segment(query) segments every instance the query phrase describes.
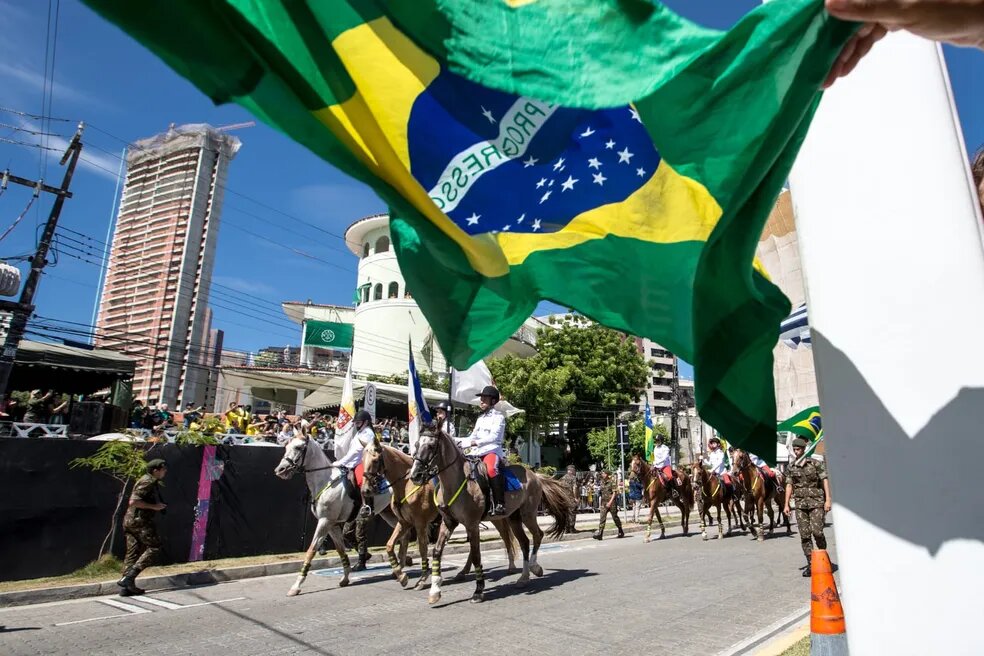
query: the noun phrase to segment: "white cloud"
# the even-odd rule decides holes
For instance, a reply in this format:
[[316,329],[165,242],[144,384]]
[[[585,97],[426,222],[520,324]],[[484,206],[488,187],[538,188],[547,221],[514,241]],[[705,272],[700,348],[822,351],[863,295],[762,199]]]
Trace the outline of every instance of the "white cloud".
[[212,275],[212,282],[242,292],[257,296],[267,296],[274,295],[277,291],[274,287],[266,283],[248,280],[237,276],[220,276]]
[[[18,65],[0,61],[0,79],[12,80],[21,83],[21,87],[27,87],[36,92],[41,92],[45,85],[45,78],[43,73]],[[115,108],[101,99],[68,85],[55,80],[50,88],[52,96],[60,102],[66,101],[82,103],[94,108],[109,109]]]

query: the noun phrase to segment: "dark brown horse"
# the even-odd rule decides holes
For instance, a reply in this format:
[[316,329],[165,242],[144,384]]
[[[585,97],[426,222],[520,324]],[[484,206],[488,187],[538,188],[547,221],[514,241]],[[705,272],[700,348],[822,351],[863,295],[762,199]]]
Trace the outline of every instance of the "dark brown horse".
[[[734,470],[740,476],[744,489],[745,502],[744,507],[752,537],[764,541],[764,513],[770,518],[769,534],[773,534],[776,522],[771,502],[777,501],[777,494],[782,488],[780,479],[767,476],[752,462],[747,452],[737,448],[734,452]],[[788,533],[792,533],[788,517],[783,514],[783,504],[780,502],[778,509],[780,513],[780,522],[784,517]],[[756,516],[758,521],[757,526],[755,522]]]
[[650,507],[645,538],[645,542],[651,541],[652,524],[654,514],[659,524],[661,532],[658,539],[662,539],[665,535],[665,527],[658,508],[663,501],[669,499],[680,509],[683,532],[684,537],[689,534],[689,518],[694,502],[693,488],[690,479],[685,472],[679,472],[681,483],[678,488],[678,495],[674,496],[670,494],[656,470],[637,454],[631,459],[630,470],[637,478],[642,485],[644,497],[648,500]]
[[713,506],[717,511],[718,539],[723,539],[723,525],[721,519],[721,507],[724,507],[728,523],[728,535],[732,531],[732,517],[740,524],[741,520],[740,514],[741,510],[739,500],[734,497],[724,482],[704,468],[700,461],[692,464],[692,475],[699,516],[701,523],[701,533],[704,540],[708,539],[704,517],[705,513]]

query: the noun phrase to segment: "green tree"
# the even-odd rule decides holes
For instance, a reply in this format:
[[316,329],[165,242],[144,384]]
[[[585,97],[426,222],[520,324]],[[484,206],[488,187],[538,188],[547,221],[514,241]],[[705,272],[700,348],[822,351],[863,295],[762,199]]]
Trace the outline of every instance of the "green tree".
[[83,458],[76,458],[68,464],[73,469],[81,467],[106,474],[118,482],[120,486],[117,503],[112,515],[110,528],[101,546],[97,557],[101,557],[111,549],[119,522],[119,516],[129,483],[146,473],[145,451],[135,443],[123,440],[111,440],[105,442],[93,455]]
[[543,428],[568,414],[576,399],[572,393],[566,390],[572,375],[568,367],[548,369],[543,359],[536,356],[523,359],[510,354],[502,358],[487,361],[490,371],[501,393],[511,404],[524,410],[510,419],[506,428],[510,435],[528,437],[531,433],[536,440]]
[[542,359],[546,371],[566,367],[571,374],[564,392],[573,395],[576,400],[572,405],[566,424],[572,460],[580,466],[586,465],[590,459],[586,436],[593,430],[601,429],[619,412],[634,408],[646,384],[650,371],[633,338],[616,331],[592,323],[576,315],[571,315],[571,320],[558,330],[545,329],[540,331],[538,338],[538,357]]
[[282,364],[282,356],[272,352],[266,351],[257,354],[253,360],[254,367],[275,367]]

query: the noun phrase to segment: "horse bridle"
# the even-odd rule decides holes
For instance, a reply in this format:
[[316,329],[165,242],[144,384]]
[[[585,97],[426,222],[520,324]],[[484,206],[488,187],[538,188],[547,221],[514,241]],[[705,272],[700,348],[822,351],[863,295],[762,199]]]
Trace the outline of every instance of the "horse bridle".
[[292,476],[299,472],[305,473],[343,467],[331,464],[321,467],[308,469],[304,468],[308,446],[311,438],[303,439],[303,446],[300,450],[300,455],[297,461],[293,460],[285,454],[283,459],[289,464],[288,473]]
[[[419,450],[414,454],[413,459],[415,463],[419,462],[423,468],[428,479],[437,477],[441,473],[445,471],[455,464],[462,456],[460,449],[455,449],[456,453],[454,459],[443,468],[438,468],[436,462],[440,449],[438,445],[438,450],[430,457],[428,463],[419,457]],[[431,436],[435,439],[440,439],[439,436]]]

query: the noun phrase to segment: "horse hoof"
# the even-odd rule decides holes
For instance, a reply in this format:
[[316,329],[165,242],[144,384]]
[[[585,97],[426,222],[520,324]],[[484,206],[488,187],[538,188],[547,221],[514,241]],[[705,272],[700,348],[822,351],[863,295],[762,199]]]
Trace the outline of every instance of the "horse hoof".
[[520,568],[516,566],[511,566],[507,569],[506,573],[507,575],[516,574],[521,572],[521,568]]
[[757,537],[757,541],[760,542],[764,542],[764,535],[760,535]]
[[338,582],[339,587],[344,587],[348,586],[350,582],[348,578],[347,577],[342,579]]
[[428,603],[431,604],[435,604],[439,602],[441,598],[441,594],[439,593],[433,593],[429,595],[428,599]]
[[652,537],[648,536],[644,539],[644,543],[648,544],[649,543],[653,540],[650,538]]
[[475,593],[472,597],[470,601],[472,602],[470,603],[482,603],[484,600],[484,594],[482,593]]
[[414,587],[414,590],[417,591],[424,589],[424,588],[429,587],[429,581],[427,581],[423,579],[422,579],[418,581]]
[[406,588],[409,582],[409,578],[407,574],[403,573],[398,579],[398,581],[403,588]]
[[705,541],[709,540],[709,538],[707,534],[702,534],[702,539]]
[[543,571],[542,567],[537,564],[530,566],[530,571],[534,576],[541,577],[543,576]]
[[292,588],[288,591],[287,596],[289,597],[293,597],[299,595],[301,589],[297,588]]
[[529,584],[529,579],[527,578],[520,578],[514,583],[515,587],[522,588],[526,588]]

